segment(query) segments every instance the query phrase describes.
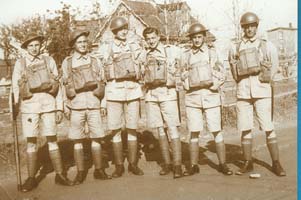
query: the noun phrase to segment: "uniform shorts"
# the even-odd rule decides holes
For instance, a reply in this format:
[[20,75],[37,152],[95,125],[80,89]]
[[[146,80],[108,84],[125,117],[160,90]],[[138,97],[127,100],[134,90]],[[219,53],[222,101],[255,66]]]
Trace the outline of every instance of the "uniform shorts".
[[165,123],[168,127],[173,127],[180,126],[179,116],[178,109],[177,101],[175,100],[170,100],[172,101],[154,102],[151,101],[146,103],[147,123],[149,128],[154,128],[163,127]]
[[48,113],[23,113],[21,114],[21,118],[22,130],[24,137],[36,137],[40,134],[42,136],[55,136],[57,131],[56,118],[55,112],[50,112]]
[[256,116],[259,123],[261,130],[266,131],[270,131],[274,130],[274,127],[271,116],[271,98],[257,98],[255,99],[238,99],[237,102],[237,124],[239,131],[244,131],[253,129],[254,126],[253,111],[255,111]]
[[[85,110],[71,110],[70,122],[69,137],[71,139],[82,139],[87,137],[88,136],[91,138],[100,138],[105,136],[104,133],[100,111],[99,109],[87,110],[89,109]],[[87,133],[85,127],[85,126],[87,122]]]
[[187,121],[187,125],[190,132],[198,132],[203,130],[204,125],[204,121],[203,117],[205,114],[206,122],[206,123],[208,131],[213,132],[221,131],[221,111],[220,106],[209,108],[189,107],[187,105],[186,109]]
[[123,122],[125,122],[125,127],[129,129],[136,129],[138,128],[139,114],[139,109],[140,103],[139,99],[135,99],[137,100],[125,101],[111,101],[107,100],[107,117],[108,125],[107,125],[109,130],[115,130],[119,129],[123,127]]

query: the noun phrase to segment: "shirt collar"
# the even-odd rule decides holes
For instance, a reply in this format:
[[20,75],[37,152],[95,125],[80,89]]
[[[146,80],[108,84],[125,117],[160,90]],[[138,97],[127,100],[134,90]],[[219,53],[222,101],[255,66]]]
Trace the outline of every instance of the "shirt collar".
[[28,53],[27,52],[26,57],[30,62],[32,62],[36,60],[41,60],[42,57],[40,53],[38,56],[33,56]]
[[79,53],[75,51],[73,55],[74,55],[74,57],[78,60],[82,59],[87,60],[88,58],[88,54],[84,54],[84,55]]
[[118,46],[122,46],[120,45],[125,46],[126,46],[126,41],[123,41],[115,38],[114,41],[115,45]]
[[242,39],[244,43],[246,43],[250,41],[252,43],[257,40],[256,34],[254,37],[250,38],[248,38],[244,36]]
[[203,52],[202,53],[206,51],[207,48],[205,44],[204,43],[201,47],[197,48],[192,47],[192,53],[195,54],[199,52]]
[[159,43],[156,48],[152,49],[150,49],[149,48],[148,53],[153,52],[157,52],[161,53],[164,52],[164,45],[163,44],[159,42]]

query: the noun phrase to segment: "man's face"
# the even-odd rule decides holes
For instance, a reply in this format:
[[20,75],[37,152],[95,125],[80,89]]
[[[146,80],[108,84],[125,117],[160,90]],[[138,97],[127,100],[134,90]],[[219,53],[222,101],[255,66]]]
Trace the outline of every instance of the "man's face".
[[152,33],[146,34],[146,35],[145,39],[149,47],[152,49],[156,48],[159,43],[160,37],[154,32]]
[[118,39],[122,40],[126,40],[126,39],[128,32],[128,27],[126,26],[117,31],[116,36]]
[[83,36],[78,37],[76,41],[74,47],[75,45],[75,51],[76,51],[81,54],[86,54],[88,50],[88,40],[86,36],[85,35],[81,35]]
[[27,51],[31,56],[35,57],[39,55],[40,53],[41,46],[41,42],[38,40],[33,40],[35,41],[31,41],[27,46]]
[[242,29],[243,27],[245,37],[250,38],[252,38],[256,35],[257,31],[257,27],[258,27],[257,23],[251,23],[253,24],[248,24],[243,26]]
[[205,36],[203,35],[205,34],[199,33],[192,35],[191,38],[193,46],[197,48],[201,47],[203,45]]

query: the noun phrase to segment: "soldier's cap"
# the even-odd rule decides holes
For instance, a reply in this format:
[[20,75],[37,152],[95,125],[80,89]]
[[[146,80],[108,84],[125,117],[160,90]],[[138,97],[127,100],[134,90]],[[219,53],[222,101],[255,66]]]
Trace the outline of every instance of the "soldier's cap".
[[29,33],[26,37],[25,41],[21,44],[21,48],[24,49],[26,49],[29,43],[36,40],[40,41],[42,43],[45,38],[44,36],[36,34],[37,33]]
[[76,30],[72,32],[70,37],[69,46],[72,47],[73,47],[74,44],[79,37],[85,35],[87,37],[88,37],[90,33],[89,31],[84,31]]

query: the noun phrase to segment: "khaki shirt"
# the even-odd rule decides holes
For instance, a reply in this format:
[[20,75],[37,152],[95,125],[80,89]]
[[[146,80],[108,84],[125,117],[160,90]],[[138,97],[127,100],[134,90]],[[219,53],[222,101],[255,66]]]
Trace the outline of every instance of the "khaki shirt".
[[[245,99],[258,98],[271,97],[271,87],[269,83],[263,83],[259,81],[259,76],[257,75],[252,75],[243,79],[239,82],[237,84],[237,98]],[[279,64],[277,50],[271,42],[266,42],[267,56],[269,61],[271,61],[272,65],[271,73],[273,79],[273,77],[277,71],[277,68]],[[258,48],[260,45],[260,40],[262,40],[255,37],[250,39],[244,38],[242,38],[239,50],[241,51],[242,50],[255,47]],[[235,55],[237,54],[236,49],[237,49],[236,44],[232,44],[232,45],[229,52],[229,61],[230,63],[232,59],[235,59]],[[263,56],[261,51],[259,51],[260,58],[258,59],[261,61],[263,60]]]
[[[136,99],[141,98],[143,95],[140,84],[138,82],[132,81],[119,81],[113,80],[111,81],[107,81],[106,90],[106,100],[113,101],[128,101]],[[142,50],[140,46],[137,44],[130,42],[126,41],[124,42],[116,39],[115,38],[113,42],[107,43],[100,47],[101,52],[99,52],[100,56],[104,63],[108,62],[109,60],[113,60],[112,57],[117,55],[121,53],[129,52],[133,52],[136,59],[135,60],[138,68],[139,58]]]
[[[42,113],[55,111],[59,110],[63,111],[63,102],[62,91],[61,86],[56,97],[56,98],[51,95],[47,93],[33,93],[32,98],[25,100],[19,99],[19,93],[20,89],[18,83],[22,76],[24,72],[21,65],[20,59],[16,61],[12,77],[12,90],[14,94],[15,102],[20,104],[20,109],[21,113]],[[47,57],[46,60],[49,71],[55,76],[59,75],[56,64],[53,58],[49,56],[43,55]],[[27,54],[25,55],[26,63],[26,67],[41,61],[43,59],[42,55],[35,57]]]
[[[209,108],[219,106],[221,105],[221,97],[219,91],[219,87],[224,83],[226,78],[226,74],[224,68],[221,63],[219,63],[218,58],[217,51],[213,48],[208,49],[207,45],[203,45],[200,49],[189,49],[184,51],[181,60],[181,65],[183,69],[183,74],[187,73],[186,67],[190,60],[191,63],[198,61],[204,61],[209,63],[212,68],[212,76],[214,85],[209,89],[203,88],[204,89],[193,90],[189,89],[188,76],[182,76],[182,80],[184,77],[184,88],[186,89],[185,100],[185,105],[190,107]],[[220,65],[215,65],[218,63]]]
[[[74,109],[78,110],[87,109],[100,109],[101,105],[101,103],[99,99],[94,95],[93,96],[93,91],[87,91],[89,92],[85,92],[77,93],[76,95],[72,100],[68,99],[65,92],[64,93],[64,97],[65,109]],[[82,55],[76,52],[74,52],[71,58],[72,60],[72,68],[75,68],[84,65],[91,64],[91,55],[87,54],[86,55]],[[97,74],[98,75],[97,79],[99,80],[103,80],[103,69],[101,64],[99,60],[97,59],[96,58],[97,62],[95,66],[93,64],[93,69]],[[65,58],[62,64],[63,76],[63,81],[67,80],[68,76],[68,58]]]
[[[156,58],[166,59],[167,63],[167,80],[173,79],[173,81],[175,77],[176,67],[177,58],[179,61],[180,57],[180,50],[178,47],[169,45],[165,46],[161,43],[159,43],[156,49],[152,50],[148,50],[144,51],[144,56],[143,60],[145,63],[147,56],[151,55]],[[163,86],[164,87],[159,87],[152,89],[147,89],[145,96],[145,101],[161,102],[164,101],[176,100],[177,98],[176,90],[174,87],[170,88],[165,87]]]

